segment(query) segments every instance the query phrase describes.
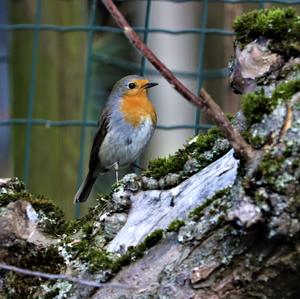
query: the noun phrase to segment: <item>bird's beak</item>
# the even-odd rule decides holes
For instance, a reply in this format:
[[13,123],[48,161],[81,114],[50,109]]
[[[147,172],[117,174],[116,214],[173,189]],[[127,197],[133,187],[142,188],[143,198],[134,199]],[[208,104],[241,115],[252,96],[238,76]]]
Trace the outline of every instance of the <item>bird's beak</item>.
[[153,83],[155,82],[149,83],[151,82],[148,83],[144,85],[143,86],[144,89],[147,89],[158,85],[158,83]]

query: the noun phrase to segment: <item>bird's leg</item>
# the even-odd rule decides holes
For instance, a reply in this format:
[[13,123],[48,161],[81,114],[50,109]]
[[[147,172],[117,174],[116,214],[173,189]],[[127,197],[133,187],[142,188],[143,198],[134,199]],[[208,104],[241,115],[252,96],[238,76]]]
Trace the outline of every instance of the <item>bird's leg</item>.
[[115,174],[116,183],[118,184],[119,182],[119,178],[118,174],[119,168],[119,163],[117,162],[115,162],[113,166],[114,166]]

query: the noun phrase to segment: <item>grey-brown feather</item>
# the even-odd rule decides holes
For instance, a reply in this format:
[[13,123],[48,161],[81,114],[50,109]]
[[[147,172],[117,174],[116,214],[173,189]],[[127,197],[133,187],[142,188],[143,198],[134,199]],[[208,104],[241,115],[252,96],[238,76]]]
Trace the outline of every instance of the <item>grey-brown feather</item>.
[[105,169],[102,169],[101,164],[98,153],[101,145],[107,133],[107,129],[109,120],[109,113],[107,108],[104,108],[99,123],[97,131],[94,137],[93,144],[91,149],[89,165],[89,171],[87,176],[84,181],[81,185],[74,198],[74,202],[82,202],[86,201],[90,193],[99,173],[105,171]]
[[89,171],[93,173],[97,172],[97,176],[101,169],[101,163],[99,159],[99,151],[102,143],[107,133],[109,122],[109,117],[110,117],[108,108],[106,106],[103,111],[99,122],[98,129],[94,137],[93,144],[91,149],[89,165]]
[[87,176],[75,195],[74,200],[75,203],[82,202],[86,201],[90,193],[95,182],[97,178],[97,176],[94,176],[89,172]]

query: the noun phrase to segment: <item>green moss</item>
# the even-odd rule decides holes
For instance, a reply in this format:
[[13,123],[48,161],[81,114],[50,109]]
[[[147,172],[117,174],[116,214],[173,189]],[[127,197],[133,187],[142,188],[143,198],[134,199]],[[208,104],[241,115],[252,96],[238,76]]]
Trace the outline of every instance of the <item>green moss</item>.
[[59,273],[64,264],[64,260],[59,254],[55,246],[50,246],[44,249],[36,246],[30,243],[26,243],[25,240],[23,243],[19,243],[11,247],[9,257],[6,259],[7,263],[12,264],[19,267],[29,269],[34,271],[38,270],[50,273]]
[[137,246],[137,249],[140,250],[147,250],[149,249],[158,243],[163,237],[164,233],[162,229],[157,229],[147,236],[143,242]]
[[266,176],[273,175],[280,171],[281,167],[282,164],[285,159],[284,157],[271,157],[273,156],[269,153],[267,153],[264,157],[260,165],[260,170],[261,170],[263,175]]
[[236,34],[236,40],[243,48],[243,46],[260,37],[264,37],[268,39],[272,40],[271,47],[274,50],[289,56],[299,53],[300,47],[299,48],[300,28],[300,18],[296,14],[296,10],[292,8],[280,9],[282,8],[269,8],[271,9],[256,10],[243,14],[235,19],[233,27]]
[[110,254],[104,250],[94,249],[96,248],[90,248],[85,256],[81,256],[81,257],[84,261],[88,262],[90,271],[94,272],[105,269],[112,269],[114,264],[112,258]]
[[214,200],[212,196],[211,198],[207,199],[202,205],[200,205],[189,213],[189,218],[196,221],[200,219],[203,215],[203,213],[204,209],[210,205],[213,201]]
[[[147,250],[148,250],[157,244],[163,237],[164,233],[162,229],[157,229],[151,233],[145,238],[143,242],[134,247],[129,247],[128,250],[127,255],[127,259],[125,256],[125,260],[127,260],[128,257],[130,257],[130,260],[136,260],[137,258],[141,258]],[[121,261],[123,260],[122,258]]]
[[[201,134],[196,137],[193,141],[186,144],[183,149],[178,150],[175,154],[168,157],[155,159],[149,162],[148,168],[144,175],[153,177],[156,179],[163,177],[169,173],[177,173],[183,170],[185,163],[191,158],[195,158],[199,163],[199,170],[205,167],[212,162],[211,159],[207,159],[203,154],[204,152],[212,149],[217,139],[222,138],[222,134],[220,130],[216,128],[210,128],[206,134]],[[220,152],[213,152],[213,159],[217,159],[221,155],[225,153],[224,151],[220,150]]]
[[297,158],[291,164],[291,160],[282,155],[282,153],[279,154],[267,152],[264,156],[258,170],[257,175],[257,179],[260,179],[263,184],[267,189],[272,190],[278,193],[287,193],[288,197],[294,192],[290,192],[288,185],[297,183],[297,178],[295,175],[297,171],[298,167],[298,163]]
[[30,194],[25,190],[25,186],[23,182],[16,178],[12,178],[5,183],[3,187],[0,188],[0,207],[8,205],[9,203],[17,201],[19,199],[23,199],[27,200],[30,199]]
[[111,198],[111,194],[100,194],[96,199],[96,204],[95,206],[90,208],[87,214],[81,218],[75,223],[74,223],[77,228],[82,228],[82,226],[93,219],[98,215],[102,213],[105,208],[107,207],[107,203],[109,202]]
[[188,157],[187,153],[182,150],[179,150],[173,155],[168,156],[170,157],[158,158],[149,162],[148,168],[145,174],[148,176],[154,177],[156,179],[163,177],[169,173],[176,173],[181,170],[182,170],[184,165],[188,159]]
[[266,153],[263,158],[263,159],[260,164],[258,174],[263,177],[265,181],[269,184],[270,187],[275,187],[276,189],[276,182],[278,178],[278,175],[281,171],[282,165],[285,160],[285,157],[281,156],[275,157],[277,156],[274,156],[270,153]]
[[210,150],[214,145],[216,140],[223,137],[222,133],[221,132],[218,128],[215,127],[208,130],[207,134],[203,134],[199,135],[195,142],[188,145],[187,148],[191,150],[195,150],[199,155],[206,151]]
[[91,235],[93,231],[93,225],[90,223],[88,223],[82,227],[82,229],[83,233],[87,236]]
[[94,272],[106,269],[114,269],[114,262],[116,258],[114,254],[107,252],[106,250],[95,247],[89,238],[84,238],[79,242],[73,243],[71,247],[67,247],[67,251],[75,258],[76,257],[82,261],[87,262],[90,272]]
[[235,115],[231,113],[227,113],[229,112],[225,113],[226,116],[230,122],[233,122],[235,119]]
[[89,269],[92,272],[103,270],[110,270],[114,273],[118,272],[121,268],[142,257],[147,251],[158,243],[162,239],[164,234],[163,230],[159,229],[154,231],[145,238],[145,240],[136,246],[128,248],[127,252],[119,257],[102,249],[96,248],[92,246],[88,240],[83,240],[73,245],[71,250],[77,253],[78,258],[88,263]]
[[81,230],[87,236],[91,234],[93,229],[93,224],[97,216],[98,215],[102,214],[103,210],[107,207],[107,204],[110,199],[110,195],[103,195],[101,194],[96,200],[96,204],[94,207],[90,208],[86,215],[81,218],[77,220],[69,221],[65,224],[64,231],[64,233],[69,235],[77,232]]
[[[241,107],[246,119],[248,126],[249,126],[262,120],[262,119],[265,114],[269,114],[276,108],[279,103],[290,100],[295,93],[300,91],[300,80],[290,80],[292,81],[285,82],[278,85],[270,97],[266,96],[263,89],[255,92],[249,93],[243,96],[242,99]],[[257,140],[251,140],[255,143],[257,143]]]
[[293,80],[279,84],[275,90],[272,95],[272,97],[276,99],[280,102],[287,101],[291,100],[292,96],[296,93],[300,91],[300,80]]
[[3,188],[9,190],[13,191],[15,193],[25,191],[25,184],[17,178],[11,178],[4,184]]
[[[285,195],[289,203],[289,209],[295,207],[294,203],[298,200],[293,195],[298,194],[299,172],[299,147],[292,149],[288,147],[284,148],[282,143],[279,147],[274,147],[265,153],[255,174],[255,177],[243,184],[248,195],[254,196],[256,203],[264,207],[269,207],[271,210],[274,203],[272,200],[272,206],[269,200],[270,194],[275,193],[282,195]],[[275,199],[275,201],[281,202],[281,199]]]
[[56,206],[52,201],[42,196],[37,197],[30,197],[28,200],[39,215],[40,221],[39,225],[41,226],[44,232],[54,235],[59,235],[65,233],[66,221],[65,223],[64,214],[61,209]]
[[7,205],[12,202],[14,202],[20,199],[23,199],[29,201],[30,197],[30,195],[28,192],[24,191],[17,191],[19,192],[9,193],[1,193],[0,196],[0,207],[6,206]]
[[[19,243],[11,247],[9,256],[6,258],[5,262],[12,265],[34,271],[38,271],[55,274],[60,273],[64,267],[64,261],[55,247],[49,247],[45,249],[37,248],[33,244],[24,242],[25,243]],[[8,272],[4,279],[4,286],[5,298],[33,298],[33,295],[38,288],[45,279],[37,277],[27,276],[12,272]]]
[[253,136],[249,130],[242,132],[242,135],[246,142],[256,149],[258,149],[262,147],[267,141],[267,138],[264,136],[257,135]]
[[178,232],[181,227],[185,225],[185,222],[183,220],[177,219],[173,221],[169,224],[169,225],[167,229],[167,232]]
[[272,112],[277,105],[278,101],[276,98],[270,97],[265,96],[264,90],[262,88],[261,90],[251,93],[249,93],[242,97],[242,100],[241,107],[246,118],[247,122],[249,126],[260,121],[265,114],[268,114]]
[[122,256],[115,262],[115,268],[119,270],[122,266],[128,265],[131,261],[134,261],[144,256],[145,252],[154,246],[162,239],[164,235],[164,231],[161,229],[157,229],[147,236],[143,242],[134,247],[129,247],[127,252]]
[[84,254],[86,253],[89,248],[91,244],[90,244],[89,240],[85,239],[83,239],[79,241],[72,245],[71,250],[72,251],[74,251],[79,252],[79,256],[80,258],[80,254],[83,253],[82,257],[84,258]]
[[251,136],[250,143],[255,149],[259,149],[260,148],[265,144],[267,140],[262,136],[257,135],[255,136]]
[[227,187],[215,193],[215,195],[207,199],[199,206],[189,213],[189,218],[190,218],[195,221],[199,220],[204,214],[204,210],[209,206],[215,201],[218,199],[229,196],[231,192],[231,188]]

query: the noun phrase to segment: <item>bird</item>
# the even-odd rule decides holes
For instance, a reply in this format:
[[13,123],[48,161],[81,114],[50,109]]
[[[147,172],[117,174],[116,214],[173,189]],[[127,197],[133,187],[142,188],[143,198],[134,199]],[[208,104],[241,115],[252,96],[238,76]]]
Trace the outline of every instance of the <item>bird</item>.
[[155,108],[148,98],[148,89],[158,85],[158,83],[151,82],[144,77],[136,75],[129,75],[117,81],[114,85],[100,117],[97,130],[94,137],[90,155],[88,172],[86,177],[74,197],[74,203],[78,203],[86,201],[99,174],[102,174],[114,168],[117,184],[119,179],[118,174],[119,167],[131,164],[138,158],[143,151],[153,135],[157,121],[157,116]]

